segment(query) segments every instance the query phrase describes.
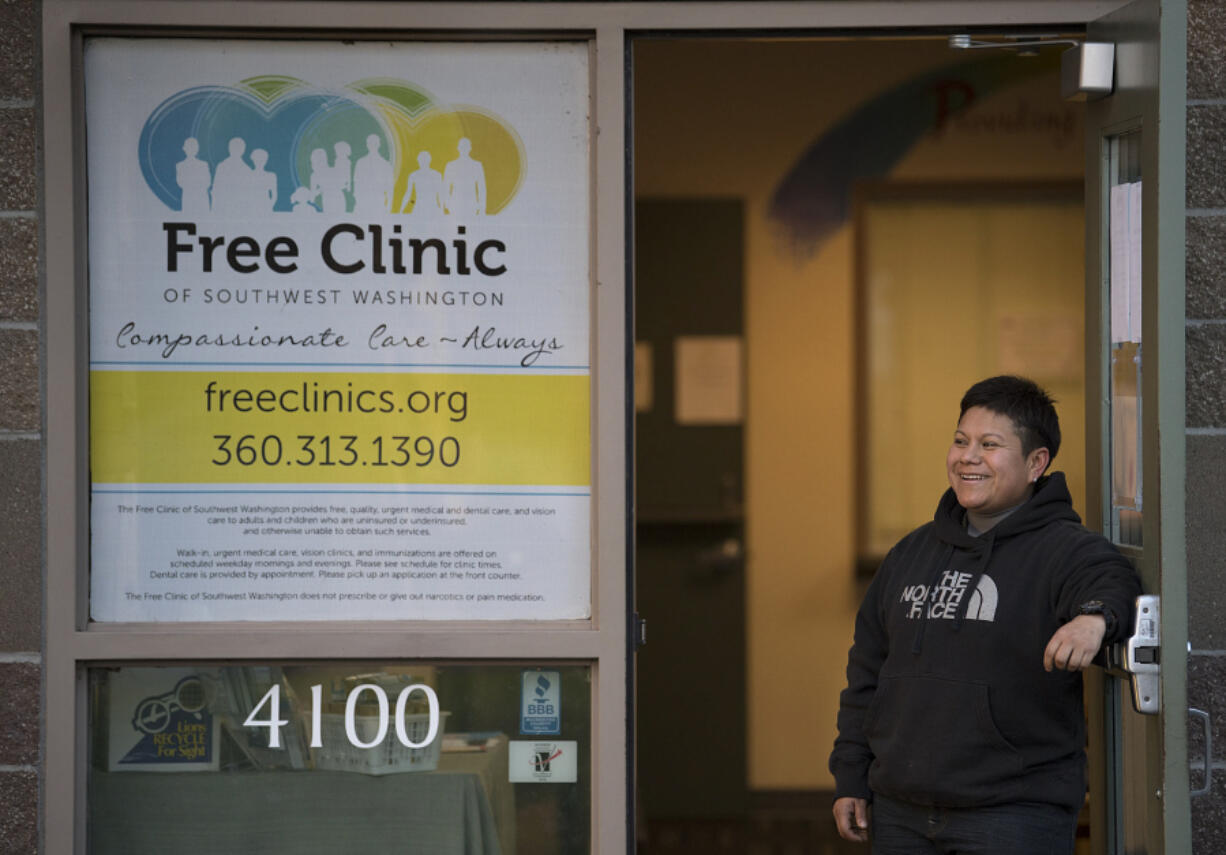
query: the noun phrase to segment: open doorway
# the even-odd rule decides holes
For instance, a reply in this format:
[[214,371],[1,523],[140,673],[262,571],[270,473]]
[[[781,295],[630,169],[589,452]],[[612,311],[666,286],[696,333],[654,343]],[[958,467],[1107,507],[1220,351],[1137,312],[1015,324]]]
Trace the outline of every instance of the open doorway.
[[[1079,508],[1084,497],[1082,109],[1060,100],[1058,48],[1027,57],[1003,50],[960,54],[936,36],[810,40],[642,39],[633,45],[638,364],[638,460],[637,608],[651,626],[651,642],[638,656],[638,773],[645,852],[840,852],[828,814],[833,781],[826,770],[854,615],[877,556],[874,535],[925,522],[945,485],[943,463],[956,400],[931,385],[916,389],[913,370],[941,371],[942,391],[1003,371],[1029,374],[1055,392],[1068,441],[1060,456]],[[883,427],[902,424],[906,471],[881,459]]]

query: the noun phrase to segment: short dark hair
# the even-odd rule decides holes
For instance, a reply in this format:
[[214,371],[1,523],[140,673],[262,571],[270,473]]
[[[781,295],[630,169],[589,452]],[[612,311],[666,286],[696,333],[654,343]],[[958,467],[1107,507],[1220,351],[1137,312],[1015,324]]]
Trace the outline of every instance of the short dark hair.
[[1010,419],[1021,440],[1023,456],[1027,456],[1038,448],[1048,448],[1050,460],[1055,460],[1061,441],[1059,422],[1053,400],[1048,393],[1031,380],[1016,376],[1002,375],[981,380],[970,387],[961,400],[960,420],[970,408],[981,407]]

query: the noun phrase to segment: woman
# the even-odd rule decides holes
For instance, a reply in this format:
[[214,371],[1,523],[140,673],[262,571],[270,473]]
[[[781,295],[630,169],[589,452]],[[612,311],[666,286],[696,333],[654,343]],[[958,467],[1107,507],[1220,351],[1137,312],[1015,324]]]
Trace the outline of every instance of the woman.
[[994,376],[968,389],[946,463],[950,488],[941,499],[933,521],[910,533],[890,551],[872,582],[857,617],[830,768],[836,779],[835,819],[841,837],[858,842],[869,840],[868,804],[872,802],[872,853],[991,853],[995,855],[1072,855],[1077,814],[1086,794],[1081,674],[1104,645],[1123,638],[1140,584],[1131,566],[1107,540],[1081,526],[1061,473],[1045,474],[1060,445],[1059,423],[1051,398],[1029,379]]

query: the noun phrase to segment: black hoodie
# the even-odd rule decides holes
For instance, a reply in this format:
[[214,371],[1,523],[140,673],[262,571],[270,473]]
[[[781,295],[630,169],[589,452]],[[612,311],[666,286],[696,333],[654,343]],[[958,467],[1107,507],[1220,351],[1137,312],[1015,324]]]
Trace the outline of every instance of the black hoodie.
[[1053,803],[1079,809],[1085,794],[1085,733],[1080,672],[1044,671],[1044,651],[1053,633],[1089,601],[1100,600],[1113,615],[1116,627],[1105,643],[1126,637],[1140,583],[1131,565],[1105,538],[1082,527],[1061,472],[1041,479],[1029,501],[978,538],[966,533],[965,512],[950,489],[941,499],[933,521],[907,535],[891,550],[872,581],[858,615],[838,717],[838,735],[830,760],[837,795],[871,799],[872,791],[918,804],[967,808],[1022,801]]

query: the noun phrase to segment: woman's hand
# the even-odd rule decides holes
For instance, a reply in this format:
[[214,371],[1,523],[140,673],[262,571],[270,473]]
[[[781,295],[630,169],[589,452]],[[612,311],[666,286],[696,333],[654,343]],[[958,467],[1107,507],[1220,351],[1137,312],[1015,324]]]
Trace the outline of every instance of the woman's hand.
[[855,842],[868,842],[867,800],[861,798],[843,797],[836,800],[833,806],[833,812],[839,834],[844,839]]
[[1100,649],[1106,632],[1106,620],[1102,615],[1092,614],[1078,616],[1062,626],[1053,634],[1045,650],[1044,659],[1044,668],[1049,672],[1056,668],[1072,671],[1083,670],[1090,665]]

